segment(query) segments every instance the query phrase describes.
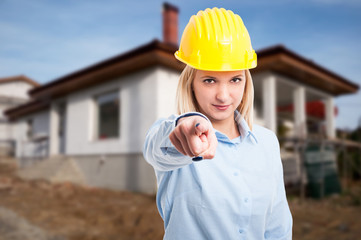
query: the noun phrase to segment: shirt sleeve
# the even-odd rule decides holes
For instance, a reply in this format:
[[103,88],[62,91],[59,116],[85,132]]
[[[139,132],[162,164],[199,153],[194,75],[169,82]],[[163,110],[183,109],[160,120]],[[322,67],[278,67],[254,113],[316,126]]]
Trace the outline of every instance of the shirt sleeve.
[[202,116],[208,120],[208,118],[202,114],[197,112],[191,112],[177,116],[173,115],[167,119],[161,119],[155,122],[149,130],[146,137],[143,149],[143,154],[146,161],[153,166],[154,169],[158,171],[170,171],[187,165],[193,162],[191,157],[184,155],[177,150],[171,142],[169,138],[169,134],[174,130],[179,119],[184,117],[196,115]]
[[283,174],[283,170],[282,163],[280,155],[280,149],[278,140],[275,134],[274,136],[275,140],[274,142],[276,143],[274,147],[276,160],[276,172],[275,170],[276,178],[276,184],[277,186],[276,191],[273,197],[273,202],[271,211],[270,215],[267,220],[266,224],[265,239],[280,240],[292,240],[292,229],[293,221],[292,217],[287,200],[286,195]]

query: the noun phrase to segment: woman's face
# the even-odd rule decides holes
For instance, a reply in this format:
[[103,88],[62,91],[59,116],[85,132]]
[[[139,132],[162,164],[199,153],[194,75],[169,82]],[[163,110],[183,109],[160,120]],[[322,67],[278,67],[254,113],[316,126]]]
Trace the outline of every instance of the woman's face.
[[192,87],[195,97],[201,112],[207,116],[211,121],[213,123],[220,122],[234,118],[234,112],[241,102],[243,96],[246,78],[245,75],[245,70],[223,72],[209,71],[197,70],[195,76]]

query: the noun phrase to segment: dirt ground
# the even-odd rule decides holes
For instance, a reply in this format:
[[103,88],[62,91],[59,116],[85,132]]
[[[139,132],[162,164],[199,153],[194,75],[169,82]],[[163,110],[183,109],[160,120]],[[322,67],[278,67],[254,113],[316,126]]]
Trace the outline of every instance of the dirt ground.
[[[30,234],[38,234],[36,240],[99,240],[162,239],[163,231],[163,223],[156,209],[155,196],[143,194],[82,187],[68,183],[52,184],[44,180],[24,181],[15,176],[16,166],[13,162],[5,161],[0,161],[0,240],[35,240]],[[293,239],[311,240],[315,239],[353,240],[361,239],[361,183],[354,183],[351,190],[341,196],[328,198],[322,201],[308,199],[301,203],[298,197],[289,196],[289,203],[294,220]]]

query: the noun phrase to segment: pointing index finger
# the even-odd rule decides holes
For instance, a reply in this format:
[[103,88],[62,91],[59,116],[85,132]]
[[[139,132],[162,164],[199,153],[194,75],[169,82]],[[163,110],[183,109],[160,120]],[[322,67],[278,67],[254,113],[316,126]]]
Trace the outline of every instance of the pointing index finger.
[[202,124],[198,122],[198,123],[195,124],[195,132],[197,136],[201,136],[203,134],[208,132],[208,128],[204,125],[206,124]]

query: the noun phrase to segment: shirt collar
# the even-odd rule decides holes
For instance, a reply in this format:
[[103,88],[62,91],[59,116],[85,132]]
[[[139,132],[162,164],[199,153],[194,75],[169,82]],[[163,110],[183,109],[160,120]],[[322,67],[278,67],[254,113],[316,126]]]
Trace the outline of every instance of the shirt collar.
[[255,135],[250,129],[247,123],[242,115],[236,110],[235,110],[234,114],[234,118],[236,122],[241,136],[238,138],[231,140],[225,135],[217,130],[215,128],[215,133],[218,139],[219,140],[227,142],[231,141],[233,143],[240,143],[240,142],[245,140],[245,139],[249,138],[252,143],[254,144],[258,143],[257,139]]
[[242,141],[247,138],[250,137],[250,140],[254,143],[258,143],[257,139],[255,135],[250,129],[246,121],[239,111],[235,110],[234,115],[235,120],[238,126],[238,128],[242,138]]

